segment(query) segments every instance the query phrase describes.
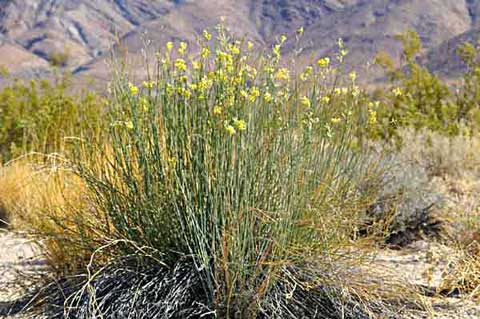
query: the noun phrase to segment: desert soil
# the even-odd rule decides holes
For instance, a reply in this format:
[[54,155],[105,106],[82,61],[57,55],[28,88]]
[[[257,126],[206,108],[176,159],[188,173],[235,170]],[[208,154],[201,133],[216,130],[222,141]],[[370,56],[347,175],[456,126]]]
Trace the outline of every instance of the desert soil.
[[0,318],[17,319],[28,319],[32,318],[22,315],[11,315],[11,303],[22,295],[24,288],[16,284],[16,279],[21,276],[31,273],[37,273],[43,270],[44,266],[38,249],[33,245],[31,241],[18,234],[16,235],[7,232],[0,229]]

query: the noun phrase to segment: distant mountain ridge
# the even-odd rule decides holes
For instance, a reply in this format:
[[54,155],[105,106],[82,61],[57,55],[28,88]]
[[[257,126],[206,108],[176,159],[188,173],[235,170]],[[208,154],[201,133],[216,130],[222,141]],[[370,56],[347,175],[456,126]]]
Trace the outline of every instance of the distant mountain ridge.
[[[49,64],[55,54],[64,53],[69,57],[62,62],[78,76],[87,76],[101,80],[106,78],[108,73],[105,61],[110,49],[118,38],[123,42],[132,56],[138,55],[143,47],[142,37],[146,33],[155,45],[171,40],[193,42],[200,36],[203,29],[214,27],[223,15],[234,34],[251,38],[260,45],[270,46],[280,34],[290,35],[286,54],[292,53],[295,46],[304,48],[298,57],[300,64],[320,56],[331,54],[339,37],[343,38],[350,52],[347,63],[354,66],[362,65],[371,60],[379,50],[384,50],[398,58],[401,49],[395,35],[409,29],[418,30],[424,45],[423,60],[429,67],[445,76],[453,75],[462,69],[462,65],[455,57],[455,46],[465,40],[476,41],[480,32],[480,0],[214,0],[0,0],[0,64],[8,68],[13,76],[28,77],[48,72]],[[294,43],[294,32],[301,26],[305,27],[305,34],[299,43]]]

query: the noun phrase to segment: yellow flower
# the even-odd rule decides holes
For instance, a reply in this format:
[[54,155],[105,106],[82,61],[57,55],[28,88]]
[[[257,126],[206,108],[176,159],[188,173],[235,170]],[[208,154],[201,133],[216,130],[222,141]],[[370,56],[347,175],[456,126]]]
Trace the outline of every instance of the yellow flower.
[[166,47],[169,52],[172,50],[174,45],[172,45],[174,44],[170,41],[166,43]]
[[328,67],[330,63],[330,59],[327,57],[323,57],[325,58],[322,58],[317,61],[317,65],[322,68]]
[[139,90],[138,91],[138,87],[137,87],[131,83],[128,83],[128,86],[130,90],[131,95],[137,95]]
[[127,129],[132,130],[134,127],[133,123],[131,122],[133,121],[126,121],[124,124]]
[[185,97],[187,99],[191,97],[191,93],[190,90],[187,89],[182,87],[178,87],[180,88],[177,88],[177,93],[181,96]]
[[270,93],[266,92],[264,95],[264,98],[265,102],[269,103],[272,99],[272,95]]
[[313,68],[311,66],[307,66],[304,71],[300,76],[300,79],[303,81],[309,80],[308,79],[312,73],[313,72]]
[[274,54],[277,59],[279,59],[281,55],[281,45],[278,44],[274,46],[273,51]]
[[369,116],[368,121],[369,125],[373,125],[376,124],[377,120],[377,114],[375,110],[369,109],[368,112],[369,112]]
[[393,89],[392,92],[396,97],[398,97],[402,95],[402,90],[398,87],[397,87]]
[[287,38],[283,33],[280,38],[280,43],[284,44],[283,43],[287,40]]
[[229,48],[229,51],[234,55],[238,55],[240,54],[240,50],[239,47],[234,44],[231,44]]
[[245,68],[247,72],[247,76],[252,79],[253,79],[257,76],[257,72],[256,68],[248,65],[247,64]]
[[175,168],[175,167],[177,163],[177,162],[176,158],[172,157],[168,158],[168,163],[171,168]]
[[140,99],[139,97],[139,104],[146,113],[148,110],[148,101],[145,97],[141,97]]
[[320,98],[320,101],[323,103],[328,104],[330,101],[330,97],[326,96],[324,96]]
[[175,61],[174,65],[177,70],[181,72],[183,72],[187,70],[187,66],[185,60],[179,58]]
[[167,95],[171,96],[173,93],[173,88],[171,84],[167,83],[166,86],[165,90],[167,94]]
[[355,81],[357,77],[357,75],[355,71],[353,71],[349,73],[349,77],[352,82],[356,82]]
[[210,50],[207,48],[202,48],[201,53],[201,57],[203,58],[207,58],[210,54]]
[[213,81],[210,79],[204,76],[198,84],[198,89],[201,91],[203,91],[210,88],[213,84]]
[[181,42],[180,45],[179,49],[178,47],[178,52],[180,55],[184,55],[187,48],[187,43],[183,42]]
[[253,49],[253,45],[254,46],[252,42],[250,41],[248,41],[247,44],[247,49],[249,50]]
[[257,87],[253,87],[251,90],[251,92],[249,100],[252,102],[254,102],[259,95],[260,97],[260,92]]
[[297,28],[297,32],[300,36],[301,35],[304,33],[304,27],[303,26],[301,27],[298,29]]
[[243,89],[240,91],[240,96],[245,99],[248,99],[249,95],[247,91]]
[[244,120],[239,120],[235,118],[233,120],[235,128],[236,128],[240,131],[242,131],[246,129],[246,124]]
[[148,89],[152,89],[155,85],[155,81],[148,81],[150,82],[144,81],[143,84],[144,87]]
[[340,118],[336,117],[335,117],[331,119],[331,123],[333,124],[337,124],[342,120]]
[[354,97],[358,97],[360,94],[360,88],[358,86],[354,86],[352,90],[352,96]]
[[282,81],[289,81],[290,77],[289,74],[289,70],[286,68],[280,68],[277,72],[275,76],[276,79]]
[[204,30],[203,33],[203,35],[206,41],[207,39],[207,41],[211,40],[212,35],[206,30]]
[[194,70],[199,70],[201,68],[201,64],[197,61],[192,61],[192,66]]
[[300,101],[301,101],[301,104],[306,107],[309,108],[311,107],[311,103],[310,99],[306,96],[303,96]]
[[222,113],[222,108],[219,106],[215,106],[213,109],[213,113],[216,115],[221,115]]
[[231,134],[231,136],[235,134],[236,132],[235,128],[231,125],[225,125],[225,129],[230,136]]
[[233,107],[233,106],[235,103],[235,97],[234,95],[230,95],[226,100],[225,102],[225,106],[229,107]]

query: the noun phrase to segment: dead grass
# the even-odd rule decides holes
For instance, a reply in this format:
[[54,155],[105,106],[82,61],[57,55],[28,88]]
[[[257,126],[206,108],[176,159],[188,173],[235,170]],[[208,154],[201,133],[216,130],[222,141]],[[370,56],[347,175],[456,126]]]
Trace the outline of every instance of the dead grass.
[[37,237],[39,243],[42,247],[50,266],[57,271],[71,270],[85,263],[92,249],[96,231],[103,229],[97,218],[89,208],[88,191],[83,181],[66,168],[64,160],[56,155],[45,156],[39,155],[29,155],[10,162],[0,167],[0,206],[3,210],[8,223],[8,227],[16,231],[24,231]]
[[478,243],[475,243],[477,251],[474,255],[466,249],[459,252],[459,261],[451,266],[453,268],[446,273],[441,286],[441,290],[448,295],[458,295],[464,298],[480,301],[480,254],[478,254],[478,248],[480,247]]

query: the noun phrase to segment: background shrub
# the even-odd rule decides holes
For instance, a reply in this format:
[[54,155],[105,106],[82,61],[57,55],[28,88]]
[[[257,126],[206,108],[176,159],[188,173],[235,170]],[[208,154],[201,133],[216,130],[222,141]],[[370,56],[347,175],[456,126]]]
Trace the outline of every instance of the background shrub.
[[376,63],[384,68],[390,83],[385,89],[378,89],[373,96],[380,101],[378,111],[378,125],[370,130],[370,136],[376,138],[382,138],[387,140],[392,137],[398,138],[397,129],[404,127],[419,129],[425,128],[446,135],[453,136],[465,133],[462,129],[466,125],[473,130],[477,125],[479,116],[478,97],[478,65],[476,61],[476,50],[471,44],[465,44],[459,48],[459,54],[468,66],[468,70],[464,75],[462,80],[455,84],[447,84],[417,62],[416,57],[421,49],[421,44],[417,33],[413,31],[408,31],[398,36],[404,47],[403,60],[399,68],[395,68],[391,58],[385,53],[380,53],[376,59]]
[[69,92],[70,83],[68,76],[60,78],[54,83],[44,80],[32,80],[27,83],[17,80],[12,84],[4,88],[0,92],[0,151],[0,157],[4,162],[27,152],[35,151],[43,153],[61,152],[66,145],[63,138],[71,136],[80,137],[88,134],[95,135],[99,133],[102,125],[103,101],[99,95],[89,92],[79,95]]

